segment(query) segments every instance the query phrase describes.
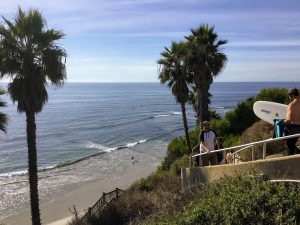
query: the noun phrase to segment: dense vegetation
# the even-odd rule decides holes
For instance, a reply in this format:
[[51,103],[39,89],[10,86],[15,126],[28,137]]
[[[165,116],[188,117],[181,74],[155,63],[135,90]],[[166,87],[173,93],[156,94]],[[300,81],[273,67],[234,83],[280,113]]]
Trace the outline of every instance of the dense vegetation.
[[157,172],[147,178],[137,182],[115,201],[110,204],[87,221],[81,221],[80,218],[74,218],[71,225],[120,225],[124,224],[141,225],[151,225],[156,224],[163,225],[167,225],[222,224],[295,224],[300,221],[300,188],[299,184],[291,183],[275,183],[264,180],[253,172],[246,176],[227,177],[215,183],[205,186],[200,186],[185,190],[180,190],[180,177],[169,171],[167,172]]
[[[255,131],[251,136],[251,129],[247,132],[243,135],[244,130],[245,131],[260,120],[255,115],[253,111],[253,102],[262,100],[267,101],[271,101],[281,103],[287,103],[288,101],[287,89],[281,88],[270,88],[268,89],[262,89],[256,96],[239,103],[235,109],[226,113],[223,119],[211,119],[211,127],[217,131],[218,135],[224,137],[224,147],[227,147],[259,140],[272,137],[272,126],[265,123],[261,122],[252,129]],[[174,162],[178,163],[181,162],[180,165],[184,165],[188,166],[188,160],[183,160],[179,159],[184,156],[186,159],[191,153],[186,146],[184,139],[179,137],[174,139],[169,143],[166,156],[159,169],[162,170],[169,170]],[[199,141],[198,138],[200,130],[198,126],[194,130],[189,133],[191,145],[192,147],[197,145]],[[277,144],[269,145],[269,154],[280,152],[282,149],[282,143],[278,147]],[[249,152],[245,152],[243,160],[249,160]],[[261,151],[254,151],[257,153],[256,158],[260,158]],[[177,168],[174,164],[173,169]],[[273,147],[273,151],[271,151],[271,147]],[[185,165],[181,163],[185,161]]]
[[144,225],[156,224],[189,225],[199,224],[203,225],[216,224],[267,224],[298,224],[300,221],[300,188],[298,184],[284,183],[273,183],[262,179],[254,174],[242,177],[240,176],[225,178],[219,182],[210,185],[196,190],[192,200],[184,208],[179,208],[171,214],[165,214],[150,218],[140,223]]
[[72,225],[83,225],[87,224],[94,225],[98,224],[105,225],[118,225],[127,224],[142,220],[151,215],[160,212],[167,214],[173,211],[172,205],[182,207],[190,200],[188,195],[181,192],[180,177],[175,176],[168,172],[158,173],[158,172],[144,179],[141,179],[134,184],[115,201],[102,210],[97,214],[93,216],[87,221],[83,221],[78,218],[74,218]]

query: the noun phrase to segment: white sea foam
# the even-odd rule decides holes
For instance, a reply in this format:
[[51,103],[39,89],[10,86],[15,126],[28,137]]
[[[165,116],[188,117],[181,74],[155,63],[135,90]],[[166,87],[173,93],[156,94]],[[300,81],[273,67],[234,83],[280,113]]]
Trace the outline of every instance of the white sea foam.
[[171,115],[181,115],[183,113],[179,112],[173,112],[172,110]]
[[47,170],[55,168],[57,165],[54,165],[46,167],[43,169]]
[[117,147],[108,147],[101,144],[96,143],[92,142],[90,142],[86,143],[85,147],[89,149],[96,149],[100,150],[104,152],[110,152],[123,148],[128,148],[136,146],[136,145],[144,143],[148,141],[147,139],[143,139],[135,142],[130,142],[124,145],[121,145]]
[[139,144],[147,142],[147,139],[143,139],[143,140],[138,141]]
[[160,115],[158,115],[154,116],[154,118],[167,117],[170,115],[164,114]]
[[141,144],[147,142],[147,139],[142,139],[144,140],[140,140],[136,142],[128,143],[124,146],[128,147],[133,147],[139,144]]
[[[4,177],[8,178],[10,177],[21,176],[26,175],[28,174],[28,170],[27,169],[25,170],[15,171],[7,173],[2,173],[1,172],[0,177]],[[51,166],[40,168],[38,168],[38,171],[43,171],[53,169],[57,167],[57,165],[51,165]]]
[[152,117],[154,118],[167,117],[175,115],[181,115],[181,112],[172,111],[168,114],[162,114],[154,116]]
[[0,177],[8,177],[19,176],[28,174],[28,170],[23,170],[19,171],[15,171],[7,173],[2,173],[1,172]]
[[56,165],[53,165],[49,166],[37,169],[40,171],[50,170],[55,168],[58,166]]
[[131,142],[133,143],[128,143],[124,146],[129,147],[133,147],[139,143],[137,142]]
[[105,146],[104,145],[92,142],[88,142],[85,146],[86,148],[91,149],[95,149],[102,150],[104,152],[110,152],[114,151],[118,149],[117,147],[112,147],[112,148]]

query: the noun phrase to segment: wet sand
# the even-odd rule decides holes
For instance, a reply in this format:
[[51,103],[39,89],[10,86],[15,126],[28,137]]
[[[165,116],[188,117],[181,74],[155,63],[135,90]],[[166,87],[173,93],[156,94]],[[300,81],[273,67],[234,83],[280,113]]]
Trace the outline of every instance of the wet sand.
[[[48,202],[41,202],[40,206],[42,223],[50,225],[64,225],[68,223],[71,219],[73,214],[71,213],[70,208],[73,212],[73,206],[75,206],[78,212],[84,213],[90,207],[101,197],[103,192],[108,192],[113,190],[116,188],[126,189],[134,182],[138,180],[151,174],[155,170],[157,165],[153,165],[145,168],[141,168],[137,169],[133,167],[128,171],[124,174],[113,178],[112,179],[108,178],[105,179],[88,181],[76,186],[74,189],[71,189],[67,192],[65,194],[56,196],[54,199]],[[26,211],[24,211],[12,216],[7,217],[0,222],[4,225],[31,225],[30,206],[29,203]]]

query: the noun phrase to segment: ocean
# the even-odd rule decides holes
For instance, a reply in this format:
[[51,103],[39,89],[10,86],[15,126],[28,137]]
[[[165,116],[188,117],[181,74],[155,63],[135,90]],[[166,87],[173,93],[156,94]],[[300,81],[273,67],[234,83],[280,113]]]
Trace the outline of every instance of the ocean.
[[[177,104],[171,94],[170,89],[157,83],[66,83],[62,88],[48,87],[49,100],[42,112],[36,116],[37,132],[37,140],[40,198],[49,199],[57,194],[65,185],[72,185],[89,180],[112,177],[119,171],[126,172],[126,168],[134,164],[137,168],[150,164],[158,166],[165,156],[168,142],[173,138],[183,134],[182,118],[179,104]],[[7,102],[7,107],[0,109],[9,116],[9,123],[6,134],[0,133],[0,219],[10,215],[28,205],[27,158],[26,127],[26,116],[17,112],[16,106],[11,101],[8,95],[3,95],[1,99]],[[216,83],[211,86],[212,102],[210,107],[223,116],[226,112],[235,108],[239,102],[256,95],[262,88],[279,87],[300,87],[300,83]],[[191,106],[187,105],[187,111],[188,125],[191,130],[195,127],[195,118]],[[0,83],[0,87],[6,89],[6,83]]]

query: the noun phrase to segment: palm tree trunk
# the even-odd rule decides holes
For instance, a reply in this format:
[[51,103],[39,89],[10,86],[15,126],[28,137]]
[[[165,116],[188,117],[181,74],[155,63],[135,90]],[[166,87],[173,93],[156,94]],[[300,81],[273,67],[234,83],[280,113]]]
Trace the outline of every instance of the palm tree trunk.
[[203,85],[201,85],[200,92],[201,92],[199,100],[201,105],[201,118],[200,116],[201,122],[205,121],[209,121],[210,119],[210,117],[208,105],[209,98],[208,96],[209,84],[207,88],[207,84],[203,83]]
[[210,84],[204,79],[200,79],[200,76],[197,76],[196,80],[195,78],[195,83],[197,91],[196,105],[195,109],[196,107],[197,113],[196,111],[197,120],[197,124],[199,124],[204,121],[207,120],[211,119],[210,118],[208,107],[208,102],[209,98],[208,93]]
[[192,149],[191,151],[191,146],[189,136],[187,122],[186,114],[185,103],[183,102],[179,103],[181,104],[182,116],[184,128],[185,134],[186,143],[189,151],[191,154]]
[[200,81],[199,76],[196,76],[194,81],[195,83],[197,94],[196,96],[194,108],[196,112],[196,124],[199,125],[201,124],[201,103],[199,94],[200,96],[201,94],[201,79]]
[[34,112],[26,112],[27,132],[28,157],[28,167],[30,191],[31,210],[32,222],[33,225],[41,225],[39,206],[38,189],[37,163],[36,139],[36,129],[35,116]]

